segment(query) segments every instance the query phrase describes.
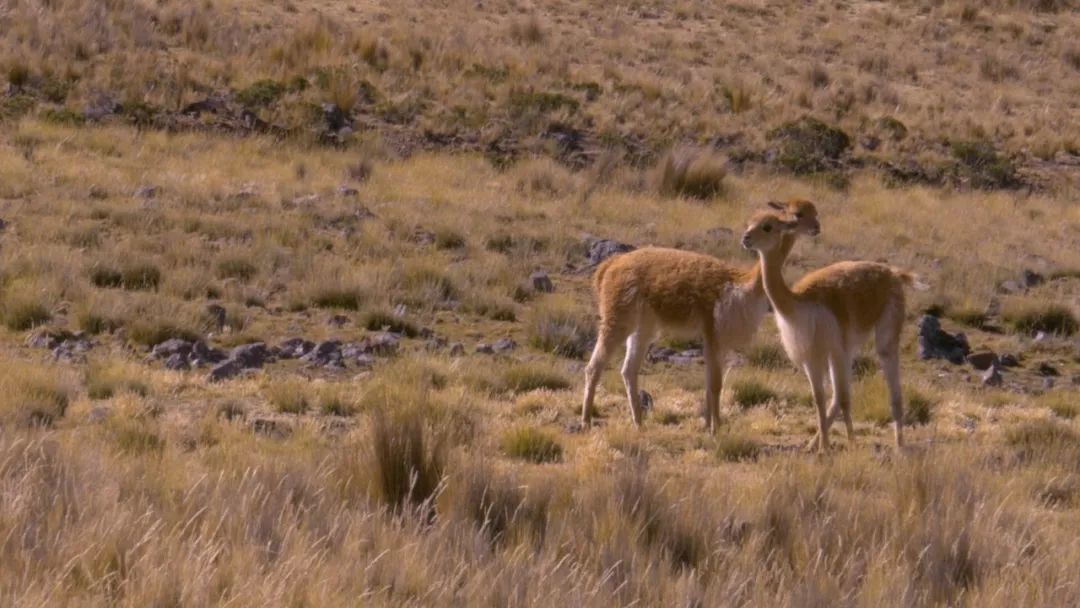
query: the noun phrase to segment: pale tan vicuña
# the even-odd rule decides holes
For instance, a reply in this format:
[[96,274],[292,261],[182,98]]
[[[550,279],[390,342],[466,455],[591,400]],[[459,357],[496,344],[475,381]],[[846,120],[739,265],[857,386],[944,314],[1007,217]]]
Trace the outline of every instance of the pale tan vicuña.
[[[851,414],[851,379],[853,358],[873,332],[880,364],[888,386],[890,406],[895,426],[895,440],[898,447],[903,445],[903,414],[899,364],[899,344],[905,310],[905,286],[917,284],[914,275],[901,269],[875,262],[843,261],[809,273],[789,289],[781,273],[786,251],[786,241],[799,226],[789,219],[775,214],[757,214],[750,222],[743,239],[744,247],[758,251],[764,280],[764,288],[773,307],[785,350],[795,365],[805,373],[810,383],[819,419],[819,427],[816,442],[820,450],[828,449],[828,429],[837,413],[843,414],[850,442],[855,437]],[[826,412],[824,398],[824,376],[830,374],[833,392],[831,408]]]
[[[763,287],[759,264],[749,268],[734,267],[708,255],[680,250],[648,247],[606,260],[595,271],[593,282],[600,317],[597,343],[587,367],[582,412],[583,423],[589,424],[599,375],[619,343],[625,341],[626,351],[622,372],[634,424],[641,425],[641,409],[638,374],[649,348],[660,332],[702,337],[706,367],[705,423],[714,433],[719,419],[719,400],[726,357],[733,350],[747,345],[769,308]],[[815,204],[805,200],[793,200],[786,203],[768,203],[798,228],[784,235],[781,248],[784,258],[791,251],[797,233],[817,234],[820,230]]]

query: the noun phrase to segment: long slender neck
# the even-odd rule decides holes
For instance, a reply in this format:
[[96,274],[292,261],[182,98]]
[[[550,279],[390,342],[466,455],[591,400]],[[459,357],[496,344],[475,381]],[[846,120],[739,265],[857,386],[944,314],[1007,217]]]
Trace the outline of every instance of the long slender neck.
[[782,273],[782,268],[790,247],[785,248],[786,241],[773,250],[759,252],[759,265],[761,269],[765,292],[777,314],[783,316],[789,316],[794,313],[796,298],[785,282]]
[[[762,263],[760,260],[748,271],[746,284],[750,286],[751,290],[765,296],[762,273]],[[782,237],[781,243],[775,252],[779,257],[781,267],[786,260],[793,248],[798,235],[791,233],[785,233]]]

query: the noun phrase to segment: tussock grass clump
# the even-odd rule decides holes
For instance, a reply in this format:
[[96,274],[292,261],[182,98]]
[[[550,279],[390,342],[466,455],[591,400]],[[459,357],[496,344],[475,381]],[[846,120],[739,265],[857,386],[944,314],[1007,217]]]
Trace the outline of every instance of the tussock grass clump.
[[7,328],[16,331],[25,331],[46,323],[52,318],[46,298],[46,294],[25,288],[9,288],[0,301],[0,317]]
[[497,545],[507,545],[528,540],[538,540],[542,537],[547,525],[551,496],[548,492],[525,489],[516,478],[499,473],[487,463],[469,464],[454,479],[448,488],[450,512],[458,518],[470,522],[483,532],[488,541]]
[[1046,393],[1039,398],[1038,403],[1048,408],[1056,417],[1066,420],[1074,420],[1080,413],[1080,393],[1072,391],[1055,391]]
[[464,235],[452,229],[443,228],[435,231],[435,239],[434,243],[436,248],[444,250],[456,250],[465,248],[467,243]]
[[307,412],[311,405],[311,400],[308,394],[306,384],[300,379],[291,379],[274,380],[266,384],[262,390],[263,395],[275,410],[282,413],[301,414]]
[[431,431],[417,408],[407,408],[393,413],[377,411],[373,418],[368,459],[371,476],[370,491],[373,497],[398,512],[408,507],[419,509],[429,507],[441,484],[445,468],[446,456],[445,436]]
[[710,199],[724,192],[724,179],[727,173],[724,159],[710,151],[694,148],[676,148],[665,155],[657,168],[656,187],[659,193],[666,196],[681,196],[700,199]]
[[797,175],[802,175],[823,172],[834,168],[839,160],[851,148],[851,139],[844,131],[811,117],[807,116],[795,121],[786,123],[768,133],[768,138],[776,143],[777,149],[776,162],[785,169]]
[[363,326],[370,331],[388,331],[400,334],[413,339],[421,333],[416,324],[402,317],[385,310],[374,310],[365,314],[363,321]]
[[525,19],[515,21],[511,23],[509,32],[512,39],[519,44],[535,45],[543,42],[546,36],[542,22],[535,16],[531,16]]
[[727,432],[717,436],[715,452],[718,458],[726,462],[742,462],[755,460],[761,452],[761,444],[753,438],[731,432]]
[[200,338],[199,332],[192,326],[179,325],[175,320],[155,316],[147,319],[138,319],[129,323],[126,329],[126,336],[129,342],[147,347],[151,347],[173,338],[194,341]]
[[985,329],[989,324],[989,316],[982,310],[975,307],[966,306],[954,309],[949,309],[946,314],[948,318],[960,324],[977,329]]
[[1047,305],[1031,305],[1015,310],[1006,313],[1006,319],[1017,332],[1031,334],[1042,332],[1064,336],[1070,336],[1076,333],[1080,326],[1076,317],[1070,309],[1064,306],[1055,304]]
[[753,366],[761,369],[770,370],[777,370],[788,369],[792,367],[786,353],[780,344],[772,343],[760,343],[754,345],[747,350],[745,354],[748,363]]
[[354,390],[344,385],[334,384],[329,384],[317,390],[316,403],[319,411],[324,414],[346,417],[351,417],[358,411],[359,407],[354,394]]
[[1028,451],[1038,451],[1056,447],[1071,446],[1075,447],[1077,442],[1080,438],[1075,430],[1065,423],[1049,419],[1034,419],[1022,422],[1007,428],[1005,434],[1005,440],[1008,445]]
[[147,263],[134,263],[117,267],[102,264],[95,264],[90,270],[89,278],[94,285],[101,288],[121,288],[129,290],[152,290],[157,289],[161,281],[161,271],[157,266]]
[[74,383],[67,371],[55,367],[35,365],[10,360],[0,372],[0,392],[4,397],[0,401],[0,422],[11,423],[21,426],[50,426],[64,416],[74,394]]
[[906,401],[904,412],[904,418],[907,425],[924,425],[930,422],[932,413],[935,403],[930,397],[912,388],[908,388],[905,393]]
[[165,449],[166,441],[158,429],[153,428],[154,423],[146,418],[129,419],[120,417],[114,417],[109,420],[108,431],[117,450],[126,455],[135,456],[160,455]]
[[579,359],[584,357],[590,352],[595,341],[595,330],[594,323],[576,310],[564,305],[545,303],[534,308],[527,331],[530,345],[540,350],[564,357]]
[[150,384],[143,369],[135,365],[121,361],[107,361],[98,359],[91,362],[85,373],[85,382],[88,396],[92,399],[108,399],[121,392],[125,391],[143,397],[150,393]]
[[853,377],[857,380],[865,378],[877,372],[878,370],[878,362],[876,358],[864,355],[859,355],[854,358],[852,365],[852,371]]
[[408,302],[417,306],[426,306],[443,304],[458,299],[460,291],[450,276],[446,274],[443,268],[428,262],[412,262],[405,265],[397,275],[397,286],[403,293],[403,298]]
[[254,277],[258,272],[258,267],[251,261],[245,257],[237,256],[231,256],[218,260],[216,267],[216,274],[219,279],[236,279],[242,281],[247,281]]
[[358,310],[362,307],[366,299],[366,295],[358,288],[328,285],[323,285],[312,290],[309,301],[312,306],[327,309]]
[[563,374],[552,365],[540,363],[519,363],[502,372],[499,383],[504,390],[516,393],[522,393],[542,389],[557,391],[569,388],[572,384]]
[[760,382],[749,380],[744,380],[733,383],[732,390],[732,401],[739,407],[745,410],[776,400],[778,397],[777,393]]
[[984,189],[1007,188],[1015,187],[1020,183],[1016,173],[1016,168],[1010,159],[1000,154],[991,142],[985,141],[958,141],[952,143],[950,149],[952,156],[957,160],[959,177],[973,188]]
[[557,462],[562,460],[563,450],[562,446],[552,435],[545,431],[534,427],[516,427],[506,432],[503,436],[501,446],[503,450],[508,456],[539,464]]

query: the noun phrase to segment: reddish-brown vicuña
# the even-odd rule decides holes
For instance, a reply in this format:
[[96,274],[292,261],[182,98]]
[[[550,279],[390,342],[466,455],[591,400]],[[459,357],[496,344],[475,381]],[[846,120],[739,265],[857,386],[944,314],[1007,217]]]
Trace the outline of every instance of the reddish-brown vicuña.
[[[716,432],[719,421],[719,400],[727,354],[749,343],[768,309],[768,301],[763,286],[760,264],[747,268],[735,267],[708,255],[680,250],[648,247],[606,260],[595,271],[593,285],[600,316],[597,342],[586,369],[582,416],[583,424],[590,424],[595,392],[600,373],[620,342],[626,342],[626,352],[622,372],[634,424],[640,426],[642,419],[638,374],[651,344],[661,332],[683,336],[701,336],[706,372],[705,422],[710,431]],[[799,233],[816,235],[820,230],[815,204],[805,200],[792,200],[786,203],[769,203],[797,228],[784,234],[778,255],[782,260],[790,252]]]

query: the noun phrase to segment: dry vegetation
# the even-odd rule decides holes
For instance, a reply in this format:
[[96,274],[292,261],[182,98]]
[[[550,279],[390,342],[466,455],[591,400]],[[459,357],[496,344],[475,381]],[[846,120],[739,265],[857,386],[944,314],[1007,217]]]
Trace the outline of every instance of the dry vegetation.
[[[5,92],[0,100],[0,605],[569,605],[876,605],[1059,606],[1080,604],[1080,385],[1080,210],[1076,206],[1077,16],[1069,2],[838,2],[816,7],[775,2],[569,3],[371,6],[361,3],[10,1],[0,4]],[[597,403],[598,429],[577,429],[582,365],[594,334],[586,236],[692,249],[751,264],[736,236],[760,202],[797,196],[817,202],[824,232],[795,246],[789,278],[841,258],[882,259],[920,273],[933,290],[912,295],[902,354],[910,451],[893,453],[884,383],[871,361],[859,359],[853,397],[858,443],[820,458],[799,451],[815,428],[805,380],[787,363],[770,321],[728,375],[720,434],[705,433],[699,411],[705,376],[700,363],[647,362],[642,382],[654,401],[642,432],[631,427],[617,369],[604,373]],[[221,350],[256,342],[376,340],[387,331],[401,336],[399,346],[343,368],[283,359],[236,378],[210,383],[207,367],[169,370],[149,350],[169,338],[200,339]],[[916,321],[929,308],[976,347],[1018,355],[1000,387],[983,387],[973,367],[917,358]],[[806,147],[805,131],[826,147],[875,135],[888,162],[961,162],[956,181],[898,186],[893,173]],[[281,132],[265,133],[181,120],[184,106],[225,88]],[[352,107],[355,131],[347,140],[321,141],[312,103]],[[57,356],[34,342],[45,331],[62,338],[80,330],[90,350]],[[1033,191],[1013,189],[1002,159],[1042,176]],[[102,94],[116,96],[122,113],[98,121],[82,114]],[[556,122],[585,138],[579,154],[550,135]],[[550,294],[529,276],[540,269],[554,282]],[[1046,280],[1016,287],[1026,269]],[[776,161],[748,158],[776,145]]]

